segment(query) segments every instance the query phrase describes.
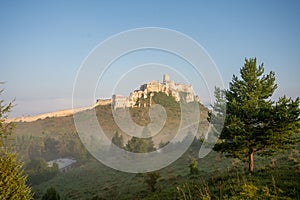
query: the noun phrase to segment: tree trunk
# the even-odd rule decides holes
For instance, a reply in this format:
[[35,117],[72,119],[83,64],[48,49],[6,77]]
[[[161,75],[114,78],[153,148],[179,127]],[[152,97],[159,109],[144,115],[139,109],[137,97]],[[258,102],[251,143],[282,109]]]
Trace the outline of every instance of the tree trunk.
[[252,173],[254,169],[254,149],[255,148],[251,147],[249,153],[249,173]]

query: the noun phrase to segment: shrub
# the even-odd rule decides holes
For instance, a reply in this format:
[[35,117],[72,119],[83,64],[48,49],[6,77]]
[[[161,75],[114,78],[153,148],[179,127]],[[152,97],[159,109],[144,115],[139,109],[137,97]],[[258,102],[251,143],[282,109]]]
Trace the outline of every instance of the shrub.
[[157,188],[156,187],[157,181],[160,176],[160,173],[158,172],[150,172],[146,173],[144,177],[144,181],[149,187],[151,191],[151,192],[155,192]]
[[44,195],[43,194],[42,200],[60,200],[60,196],[59,193],[54,189],[56,188],[51,187],[50,188],[49,187]]
[[190,174],[193,175],[199,174],[199,171],[197,159],[196,161],[194,158],[189,166],[190,170]]

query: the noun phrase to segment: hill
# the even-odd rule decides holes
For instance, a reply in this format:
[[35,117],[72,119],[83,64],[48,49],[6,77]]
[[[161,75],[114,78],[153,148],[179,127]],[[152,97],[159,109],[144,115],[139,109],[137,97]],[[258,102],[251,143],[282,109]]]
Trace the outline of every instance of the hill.
[[73,109],[63,110],[47,113],[42,114],[34,116],[24,116],[20,117],[12,118],[7,119],[6,122],[32,122],[38,120],[42,120],[42,119],[58,117],[70,116],[76,113],[81,112],[85,110],[91,109],[94,107],[87,107],[85,108],[81,108]]
[[[52,186],[58,191],[63,199],[196,199],[256,199],[290,199],[300,198],[300,192],[297,186],[300,184],[300,158],[299,149],[270,158],[256,158],[257,172],[252,175],[248,175],[245,169],[245,164],[237,160],[224,157],[220,154],[213,151],[203,159],[198,159],[198,151],[202,144],[200,139],[195,139],[190,148],[175,162],[157,172],[160,176],[155,186],[157,189],[155,193],[151,191],[145,181],[146,174],[134,174],[117,171],[102,164],[93,158],[81,143],[74,125],[73,116],[63,116],[61,117],[49,117],[30,122],[16,122],[15,137],[14,142],[15,148],[26,162],[25,170],[29,175],[29,182],[32,186],[36,199],[40,199],[47,189]],[[167,114],[167,118],[164,128],[153,139],[155,146],[168,142],[175,134],[170,130],[177,127],[180,120],[180,105],[174,98],[162,93],[156,93],[153,97],[153,103],[162,105],[165,109]],[[94,108],[99,124],[110,139],[117,130],[124,138],[125,144],[131,137],[122,131],[114,121],[114,117],[110,105],[99,105]],[[55,171],[55,169],[47,167],[46,161],[66,157],[70,157],[78,160],[69,171],[63,173]],[[128,108],[133,121],[142,126],[146,125],[150,122],[149,113],[149,107],[134,107]],[[207,113],[207,108],[197,102],[201,111],[198,132],[200,138],[208,130]],[[190,175],[190,167],[193,160],[196,160],[199,167],[199,173]],[[92,113],[90,109],[82,111],[88,120]],[[150,99],[139,99],[143,104],[147,104]],[[193,113],[193,103],[187,111]]]
[[[16,148],[25,160],[29,160],[35,158],[44,157],[46,160],[58,158],[62,156],[67,156],[69,151],[67,145],[61,143],[74,143],[78,144],[78,149],[83,148],[80,141],[75,126],[72,114],[67,116],[51,117],[49,116],[43,119],[39,119],[34,121],[22,122],[15,122],[16,127],[14,131],[15,140],[14,141]],[[167,114],[167,118],[163,128],[159,133],[152,138],[154,142],[155,146],[157,146],[162,142],[166,143],[174,137],[174,130],[177,130],[181,119],[180,116],[180,104],[174,98],[163,93],[156,93],[153,97],[153,103],[162,105],[165,109]],[[111,139],[116,131],[122,135],[125,143],[132,137],[122,131],[115,122],[111,107],[110,105],[97,105],[94,107],[99,124],[105,133]],[[131,108],[128,108],[133,121],[139,125],[144,126],[150,123],[149,111],[149,107],[135,107]],[[206,132],[208,128],[207,115],[207,108],[197,102],[189,103],[192,107],[187,112],[194,113],[193,106],[199,106],[200,110],[200,117],[198,133],[198,137]],[[87,126],[92,126],[88,119],[95,114],[90,109],[84,109],[78,113],[82,113],[85,117]],[[70,152],[70,156],[74,156],[77,152]],[[149,99],[140,99],[141,102],[149,101]],[[123,109],[119,109],[118,113]]]

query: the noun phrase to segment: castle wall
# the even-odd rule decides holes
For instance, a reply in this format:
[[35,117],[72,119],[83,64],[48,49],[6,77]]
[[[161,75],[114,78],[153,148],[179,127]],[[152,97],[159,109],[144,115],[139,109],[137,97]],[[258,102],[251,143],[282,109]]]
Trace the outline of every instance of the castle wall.
[[97,105],[108,105],[112,103],[112,99],[97,99],[96,104]]
[[128,97],[119,96],[115,95],[113,95],[112,100],[112,106],[114,109],[121,108],[130,107],[130,103]]
[[[183,100],[188,103],[194,101],[195,99],[193,91],[192,85],[177,84],[174,81],[170,81],[169,77],[166,73],[163,77],[163,84],[158,81],[150,81],[149,83],[141,85],[139,90],[134,91],[130,94],[129,98],[120,96],[113,95],[112,101],[112,105],[114,109],[119,108],[131,107],[135,106],[139,98],[148,98],[147,94],[151,93],[152,92],[163,92],[168,95],[170,94],[174,97],[176,101],[180,101],[181,96],[186,99]],[[180,93],[184,93],[184,95],[180,95]]]

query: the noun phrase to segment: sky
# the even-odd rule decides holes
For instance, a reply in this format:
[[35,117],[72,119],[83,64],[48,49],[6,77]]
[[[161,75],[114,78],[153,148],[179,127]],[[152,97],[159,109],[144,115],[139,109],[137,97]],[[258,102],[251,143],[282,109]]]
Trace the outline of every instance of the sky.
[[[95,47],[112,36],[128,30],[146,27],[157,27],[174,30],[186,35],[194,40],[203,47],[217,66],[225,86],[227,88],[233,74],[239,75],[239,69],[243,66],[245,58],[257,57],[258,63],[264,63],[266,73],[274,70],[278,87],[274,95],[274,100],[284,94],[293,98],[299,97],[300,85],[299,75],[300,71],[299,63],[300,51],[300,1],[192,1],[78,1],[29,1],[0,1],[0,81],[6,83],[0,87],[5,89],[1,97],[7,102],[15,98],[15,106],[10,115],[11,117],[37,114],[71,108],[73,87],[81,65]],[[153,79],[162,81],[162,75],[166,72],[171,74],[175,81],[184,82],[176,72],[192,75],[191,67],[181,59],[167,52],[151,50],[138,51],[118,59],[111,67],[112,73],[106,75],[107,82],[99,83],[99,88],[104,88],[95,92],[95,96],[101,98],[109,98],[112,92],[108,87],[113,84],[116,93],[127,95],[141,84]],[[190,82],[204,104],[210,101],[202,85],[205,85],[205,80],[199,83],[192,78],[186,82]],[[149,66],[137,69],[120,81],[122,74],[118,73],[122,66],[127,66],[124,72],[128,72],[133,66],[142,65],[145,63],[162,63],[162,65]]]

